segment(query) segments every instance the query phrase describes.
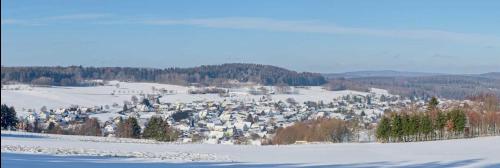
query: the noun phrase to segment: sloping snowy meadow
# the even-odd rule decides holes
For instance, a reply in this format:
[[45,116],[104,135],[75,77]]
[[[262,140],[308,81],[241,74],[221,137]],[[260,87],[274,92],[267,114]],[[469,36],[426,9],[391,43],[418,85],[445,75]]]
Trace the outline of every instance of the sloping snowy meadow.
[[[61,108],[66,108],[72,105],[76,105],[89,107],[109,105],[116,103],[122,105],[124,101],[129,101],[133,95],[148,94],[156,93],[153,89],[164,89],[172,92],[172,94],[165,95],[161,99],[162,102],[176,103],[181,102],[185,103],[195,101],[221,101],[225,99],[248,100],[258,100],[263,95],[251,95],[247,93],[247,88],[243,88],[231,89],[232,97],[221,97],[217,94],[188,94],[190,87],[174,85],[153,83],[119,82],[117,81],[110,81],[108,85],[88,87],[33,87],[29,85],[4,85],[1,94],[1,103],[16,107],[17,111],[22,112],[22,109],[33,109],[38,110],[45,105],[48,109]],[[318,86],[306,88],[297,88],[299,94],[277,94],[272,96],[272,99],[277,101],[280,100],[284,101],[288,98],[294,98],[297,102],[310,101],[331,101],[332,99],[341,97],[345,95],[354,94],[365,95],[370,93],[365,92],[349,91],[327,91]],[[374,89],[373,92],[379,93],[385,90]]]

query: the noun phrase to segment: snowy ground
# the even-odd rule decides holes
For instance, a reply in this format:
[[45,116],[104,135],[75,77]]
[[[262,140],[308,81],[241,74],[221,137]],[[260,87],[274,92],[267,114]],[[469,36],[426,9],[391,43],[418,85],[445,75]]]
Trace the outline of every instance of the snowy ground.
[[154,141],[95,137],[29,134],[13,132],[2,132],[1,142],[2,156],[2,167],[27,167],[37,165],[50,165],[58,167],[84,167],[88,166],[97,167],[196,167],[200,166],[211,167],[298,167],[306,166],[331,167],[500,167],[500,137],[489,137],[470,139],[409,143],[394,143],[390,144],[366,143],[325,144],[303,145],[271,146],[248,146],[226,145],[158,143]]
[[[147,94],[153,93],[153,87],[156,89],[163,89],[172,90],[174,94],[166,95],[160,99],[163,102],[168,102],[172,103],[183,102],[189,102],[202,100],[217,101],[222,101],[226,99],[251,100],[253,99],[257,100],[263,96],[259,95],[250,95],[246,93],[247,88],[231,89],[234,93],[232,98],[221,97],[217,94],[200,94],[196,95],[188,94],[189,87],[173,85],[152,83],[138,83],[111,81],[109,85],[92,87],[34,87],[27,85],[4,85],[1,94],[1,103],[16,107],[16,110],[21,113],[27,109],[34,109],[38,111],[41,107],[45,106],[49,109],[61,108],[65,108],[71,105],[77,105],[89,107],[111,105],[115,103],[122,105],[124,101],[130,101],[132,95]],[[294,98],[297,102],[310,101],[317,101],[322,100],[327,102],[345,95],[354,94],[365,95],[369,93],[352,91],[328,91],[321,88],[323,87],[318,87],[302,88],[298,89],[300,94],[279,94],[271,96],[273,100],[280,100],[284,101],[288,98]],[[373,90],[377,93],[385,93],[386,91],[378,89]],[[117,83],[120,87],[115,87]]]

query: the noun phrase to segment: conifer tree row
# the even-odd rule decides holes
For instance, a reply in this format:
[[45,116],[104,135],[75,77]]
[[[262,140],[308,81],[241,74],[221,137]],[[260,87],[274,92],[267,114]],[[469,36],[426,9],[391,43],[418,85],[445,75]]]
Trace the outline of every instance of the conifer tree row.
[[420,113],[406,114],[399,114],[395,113],[389,116],[390,117],[384,116],[377,125],[376,136],[379,142],[402,142],[423,141],[456,138],[464,137],[464,131],[467,120],[465,112],[459,109],[455,109],[444,112],[438,112],[439,117],[434,120],[431,118],[430,114],[421,112]]
[[427,104],[426,112],[407,112],[393,113],[382,117],[377,126],[376,135],[379,142],[405,142],[420,141],[437,140],[470,137],[498,135],[500,131],[498,127],[500,123],[500,114],[498,100],[495,95],[487,95],[475,102],[479,102],[479,106],[472,107],[468,105],[450,110],[442,111],[438,108],[439,102],[434,96]]

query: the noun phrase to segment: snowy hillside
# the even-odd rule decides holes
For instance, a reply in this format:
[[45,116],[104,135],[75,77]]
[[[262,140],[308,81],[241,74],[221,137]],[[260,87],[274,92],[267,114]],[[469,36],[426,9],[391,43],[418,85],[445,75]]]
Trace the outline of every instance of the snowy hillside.
[[[13,132],[2,132],[1,146],[2,152],[2,165],[11,163],[15,160],[8,160],[4,164],[4,159],[25,154],[42,154],[66,156],[107,156],[105,157],[95,157],[91,160],[87,160],[88,164],[101,164],[105,162],[125,163],[130,162],[142,162],[137,167],[153,164],[163,163],[167,166],[179,164],[179,166],[210,162],[206,165],[229,165],[244,167],[251,165],[268,165],[262,167],[283,165],[294,166],[301,166],[322,165],[328,167],[333,166],[346,167],[467,167],[500,166],[500,145],[500,137],[489,137],[470,139],[409,143],[393,143],[389,144],[369,143],[318,144],[304,145],[272,146],[250,146],[226,145],[157,143],[153,141],[110,138],[36,134]],[[37,155],[25,155],[31,157],[50,158],[53,156]],[[109,158],[115,156],[119,158]]]
[[[201,100],[212,101],[221,101],[225,99],[250,100],[259,99],[263,95],[251,95],[247,93],[248,88],[230,89],[232,97],[221,97],[216,94],[188,94],[189,87],[174,85],[151,83],[134,83],[111,81],[108,85],[91,87],[34,87],[27,85],[4,85],[1,94],[1,103],[16,107],[20,111],[25,111],[21,109],[33,109],[38,110],[45,105],[48,109],[62,108],[66,108],[72,105],[76,105],[89,107],[109,105],[110,106],[115,103],[122,105],[124,101],[130,101],[132,95],[147,94],[154,94],[153,88],[158,89],[165,89],[173,92],[160,98],[162,102],[169,102],[173,103],[184,102],[184,103]],[[297,102],[310,101],[330,101],[335,98],[350,94],[357,94],[364,95],[369,94],[364,92],[348,91],[327,91],[319,87],[311,87],[309,88],[298,88],[298,94],[277,94],[272,96],[272,99],[277,101],[280,100],[284,101],[288,98],[294,98]]]

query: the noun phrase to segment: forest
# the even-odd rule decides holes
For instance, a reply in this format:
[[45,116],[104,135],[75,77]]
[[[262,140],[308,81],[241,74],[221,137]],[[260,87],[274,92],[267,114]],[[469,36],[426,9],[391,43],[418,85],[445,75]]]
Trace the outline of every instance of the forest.
[[328,83],[324,85],[327,90],[351,90],[366,91],[372,88],[378,88],[387,90],[392,94],[408,97],[414,97],[418,98],[429,99],[434,96],[441,98],[454,99],[458,99],[463,100],[475,95],[486,93],[494,93],[500,97],[500,73],[486,73],[488,74],[470,75],[441,75],[429,76],[407,77],[356,77],[352,78],[342,77],[328,78]]
[[297,72],[273,66],[256,64],[248,64],[232,63],[234,64],[211,65],[207,65],[191,68],[168,68],[164,69],[144,68],[118,67],[85,67],[79,66],[59,67],[1,67],[1,80],[2,84],[11,83],[23,83],[37,85],[62,86],[83,86],[87,85],[86,81],[98,79],[103,80],[113,80],[143,82],[152,82],[183,85],[188,85],[193,84],[219,86],[227,86],[232,84],[236,81],[241,83],[250,82],[266,85],[286,84],[292,86],[315,86],[325,84],[326,80],[321,74],[304,72]]

